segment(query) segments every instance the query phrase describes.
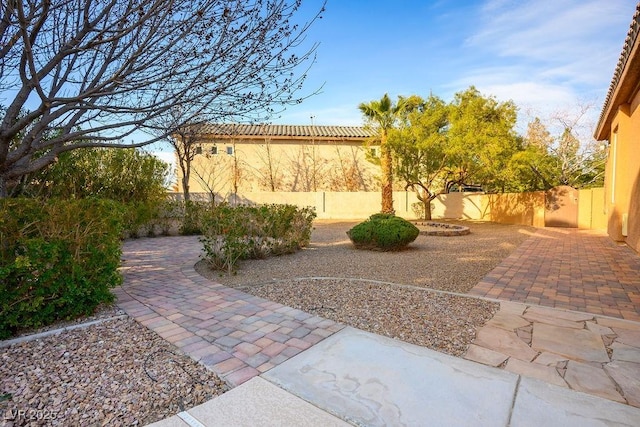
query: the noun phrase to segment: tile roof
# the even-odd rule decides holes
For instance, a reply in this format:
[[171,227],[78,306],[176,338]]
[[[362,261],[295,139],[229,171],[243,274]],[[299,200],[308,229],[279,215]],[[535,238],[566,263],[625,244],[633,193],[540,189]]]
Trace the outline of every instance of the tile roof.
[[303,137],[358,139],[368,138],[372,136],[372,132],[364,127],[352,126],[329,126],[307,125],[271,125],[257,124],[253,125],[245,124],[205,124],[202,128],[202,132],[209,135],[226,136],[265,137]]
[[631,55],[631,53],[638,40],[638,36],[640,33],[640,2],[637,2],[636,9],[620,55],[603,106],[598,123],[596,127],[596,139],[599,131],[604,125],[606,120],[611,120],[607,116],[611,108],[611,104],[614,100],[614,95],[620,84],[624,72]]

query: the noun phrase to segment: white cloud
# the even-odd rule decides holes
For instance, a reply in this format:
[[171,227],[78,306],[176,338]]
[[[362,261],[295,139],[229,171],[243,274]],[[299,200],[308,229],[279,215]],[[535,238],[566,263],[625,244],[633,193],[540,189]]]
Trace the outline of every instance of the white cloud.
[[605,96],[636,5],[624,0],[541,0],[534,2],[522,2],[514,0],[490,0],[485,3],[480,13],[480,22],[475,32],[465,40],[465,47],[483,60],[480,68],[471,66],[453,84],[459,85],[456,90],[474,84],[483,94],[494,95],[501,100],[511,99],[520,107],[520,111],[534,111],[543,116],[555,110],[566,108],[587,102],[600,104]]

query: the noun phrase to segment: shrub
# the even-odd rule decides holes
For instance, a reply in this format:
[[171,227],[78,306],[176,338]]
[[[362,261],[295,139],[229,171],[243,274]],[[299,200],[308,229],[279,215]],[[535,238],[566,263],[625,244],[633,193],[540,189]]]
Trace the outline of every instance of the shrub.
[[203,230],[203,222],[209,211],[212,206],[212,204],[208,202],[185,201],[181,203],[183,207],[182,214],[182,223],[179,230],[180,234],[185,235],[195,235],[202,234]]
[[402,218],[389,214],[374,214],[367,220],[355,226],[346,233],[357,249],[362,249],[388,251],[394,251],[401,250],[416,239],[419,234],[419,229],[415,226]]
[[81,200],[60,200],[52,199],[44,202],[33,199],[0,199],[0,339],[10,336],[20,328],[37,327],[49,324],[61,319],[69,319],[93,313],[99,304],[114,301],[110,289],[121,283],[121,277],[117,269],[120,261],[123,207],[117,202],[89,198]]
[[203,243],[205,254],[205,259],[213,269],[226,270],[230,275],[235,269],[238,261],[242,259],[256,259],[274,255],[292,253],[309,243],[311,234],[312,222],[316,215],[312,208],[299,208],[289,205],[238,206],[233,208],[227,204],[221,204],[211,208],[203,217],[202,225],[203,237],[199,240]]

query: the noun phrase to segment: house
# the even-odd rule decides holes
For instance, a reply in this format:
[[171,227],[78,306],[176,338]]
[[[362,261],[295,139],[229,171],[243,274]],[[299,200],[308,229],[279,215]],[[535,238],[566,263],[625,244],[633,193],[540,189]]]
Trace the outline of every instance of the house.
[[[352,126],[276,125],[207,124],[198,129],[197,154],[193,160],[189,185],[191,193],[203,193],[214,194],[219,198],[224,198],[231,194],[265,191],[280,192],[344,191],[370,191],[378,189],[377,176],[380,168],[366,159],[376,153],[377,147],[365,145],[372,135],[367,128]],[[178,176],[178,188],[181,188],[182,177]]]
[[605,209],[608,220],[607,234],[615,241],[623,241],[640,253],[640,45],[638,37],[640,30],[640,4],[638,4],[608,92],[594,136],[598,141],[607,141],[608,154],[605,181]]

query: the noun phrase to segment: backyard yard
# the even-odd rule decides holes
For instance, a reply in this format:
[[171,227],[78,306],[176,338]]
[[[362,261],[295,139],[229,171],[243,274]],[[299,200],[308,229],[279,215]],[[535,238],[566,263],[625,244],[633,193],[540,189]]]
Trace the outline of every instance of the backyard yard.
[[[210,270],[201,262],[196,267],[200,274],[227,286],[359,328],[456,355],[462,355],[480,327],[496,312],[498,304],[459,295],[471,289],[480,279],[534,232],[534,228],[486,223],[464,223],[471,228],[471,235],[450,237],[420,236],[405,251],[384,253],[354,249],[345,233],[355,222],[332,222],[320,221],[315,223],[310,246],[294,254],[241,262],[237,274],[229,276]],[[129,318],[119,318],[96,325],[0,349],[0,412],[5,416],[15,415],[17,410],[33,410],[32,416],[50,416],[49,423],[58,425],[104,423],[112,425],[131,425],[155,421],[207,400],[225,391],[226,387],[214,373],[192,360],[154,333]],[[154,240],[154,244],[167,244],[173,237]],[[102,317],[121,313],[111,308]]]
[[471,228],[471,234],[463,236],[420,236],[405,250],[398,252],[380,252],[355,249],[345,233],[357,222],[331,221],[316,221],[310,246],[292,255],[240,262],[237,274],[229,276],[209,269],[204,261],[195,266],[198,272],[212,280],[257,296],[362,329],[458,356],[462,355],[475,336],[476,328],[486,322],[498,310],[498,304],[452,294],[463,294],[467,292],[536,230],[532,227],[481,222],[447,222],[453,224],[463,224]]

